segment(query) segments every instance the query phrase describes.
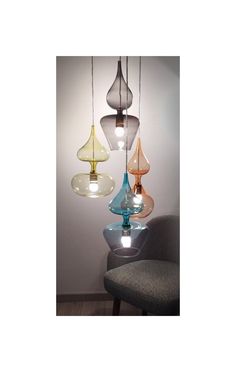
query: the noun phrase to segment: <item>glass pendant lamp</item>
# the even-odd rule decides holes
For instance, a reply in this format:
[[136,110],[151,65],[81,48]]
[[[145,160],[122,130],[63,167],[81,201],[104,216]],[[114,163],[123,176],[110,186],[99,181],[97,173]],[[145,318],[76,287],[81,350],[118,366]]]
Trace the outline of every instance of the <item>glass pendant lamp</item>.
[[144,174],[148,173],[150,169],[150,165],[147,159],[142,150],[140,136],[137,141],[136,149],[133,155],[128,164],[128,169],[129,173],[135,176],[135,181],[134,185],[132,189],[138,198],[143,201],[144,206],[142,211],[136,215],[131,217],[135,219],[147,217],[152,211],[154,207],[154,202],[151,196],[147,194],[147,193],[143,187],[141,182],[141,178]]
[[[134,219],[142,218],[146,217],[152,213],[154,206],[154,202],[153,198],[149,195],[147,193],[143,187],[141,182],[141,178],[144,174],[148,173],[150,169],[150,165],[148,160],[142,150],[141,141],[140,136],[138,138],[135,151],[128,164],[128,169],[129,173],[135,176],[135,181],[134,185],[132,189],[133,191],[140,200],[142,200],[144,206],[141,212],[131,217]],[[141,58],[140,56],[139,65],[139,117],[140,119],[141,93]]]
[[[101,145],[96,136],[95,127],[92,123],[90,136],[88,140],[85,145],[80,148],[77,153],[77,157],[82,161],[89,162],[91,167],[90,172],[88,173],[80,173],[76,175],[72,178],[71,185],[74,192],[79,195],[94,198],[100,197],[108,195],[113,191],[115,184],[111,176],[103,173],[97,173],[97,163],[106,161],[109,157],[109,154],[105,147]],[[92,114],[92,118],[94,124],[94,100],[93,75],[93,56],[92,59]]]
[[[100,123],[108,142],[111,150],[126,150],[126,141],[127,143],[127,149],[130,150],[132,146],[133,142],[139,126],[139,119],[136,117],[131,115],[127,115],[127,119],[128,123],[127,133],[125,133],[125,123],[126,117],[123,113],[123,110],[128,109],[132,105],[133,95],[127,84],[124,79],[122,71],[121,60],[121,56],[118,62],[117,73],[115,80],[112,85],[107,94],[106,98],[108,105],[112,108],[118,112],[116,114],[104,116],[100,121]],[[128,100],[126,95],[128,94]]]
[[[141,212],[143,208],[143,201],[138,197],[135,194],[131,189],[128,178],[127,167],[128,164],[127,133],[126,131],[126,170],[124,174],[122,187],[117,195],[113,198],[109,204],[109,210],[113,213],[122,216],[123,221],[107,225],[103,232],[104,237],[110,248],[115,255],[123,257],[133,257],[139,254],[146,240],[148,232],[148,228],[140,223],[136,222],[130,221],[130,217]],[[128,80],[128,56],[127,58],[127,82]],[[128,119],[126,121],[125,132],[128,125]],[[127,90],[127,102],[128,100],[128,88]],[[126,109],[126,120],[128,115]]]

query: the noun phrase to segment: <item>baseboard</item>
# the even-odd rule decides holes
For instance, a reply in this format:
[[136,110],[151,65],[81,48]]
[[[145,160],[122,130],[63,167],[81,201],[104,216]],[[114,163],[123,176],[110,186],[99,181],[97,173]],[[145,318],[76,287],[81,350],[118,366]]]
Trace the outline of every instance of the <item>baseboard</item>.
[[104,301],[111,300],[114,298],[108,293],[84,293],[82,294],[59,294],[55,297],[57,298],[57,303],[68,302],[88,301]]

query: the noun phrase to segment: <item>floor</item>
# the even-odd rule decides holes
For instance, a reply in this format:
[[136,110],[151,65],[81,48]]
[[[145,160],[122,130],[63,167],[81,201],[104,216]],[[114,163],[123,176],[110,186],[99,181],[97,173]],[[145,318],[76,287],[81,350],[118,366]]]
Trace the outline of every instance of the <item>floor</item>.
[[[82,315],[95,316],[108,316],[112,315],[113,301],[105,300],[107,301],[81,301],[77,302],[57,303],[57,316],[78,316]],[[136,308],[124,302],[121,302],[120,315],[131,316],[138,316],[142,315],[142,310]]]

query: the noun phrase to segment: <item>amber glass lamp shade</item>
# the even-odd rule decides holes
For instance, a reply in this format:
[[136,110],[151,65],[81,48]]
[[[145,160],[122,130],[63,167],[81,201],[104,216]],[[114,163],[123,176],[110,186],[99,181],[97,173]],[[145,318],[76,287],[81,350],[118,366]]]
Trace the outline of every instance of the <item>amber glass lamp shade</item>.
[[90,173],[80,173],[76,175],[72,178],[71,185],[74,192],[79,195],[94,198],[105,196],[110,194],[113,190],[115,185],[114,181],[111,176],[103,173],[97,173],[96,167],[98,162],[106,161],[109,157],[108,151],[100,143],[96,137],[94,124],[93,126],[92,124],[90,136],[88,140],[84,146],[80,148],[77,154],[78,160],[89,162],[91,167]]
[[[128,109],[132,104],[133,95],[127,84],[124,79],[121,65],[121,61],[118,61],[117,75],[114,82],[108,92],[106,98],[109,106],[117,111],[116,114],[104,116],[100,121],[101,126],[107,139],[109,146],[111,150],[126,150],[126,137],[127,139],[127,149],[130,150],[132,146],[133,142],[139,126],[139,119],[136,117],[131,115],[127,115],[127,124],[126,121],[126,115],[123,114],[123,110]],[[127,132],[125,131],[127,126]]]
[[137,214],[132,216],[132,219],[135,219],[144,218],[151,214],[153,210],[154,206],[154,202],[153,198],[149,195],[147,193],[143,187],[140,180],[139,182],[137,178],[133,187],[132,190],[135,194],[137,198],[139,198],[143,203],[143,210]]
[[141,199],[136,197],[136,196],[132,191],[129,182],[127,173],[125,172],[122,186],[119,192],[109,204],[109,208],[112,213],[120,215],[123,217],[123,222],[114,223],[106,226],[103,232],[104,237],[113,253],[122,257],[133,257],[139,254],[147,237],[148,232],[148,228],[140,223],[129,221],[130,216],[142,211],[143,207],[143,203]]
[[141,182],[141,178],[144,174],[148,173],[150,169],[150,164],[142,150],[141,141],[138,137],[136,148],[134,153],[128,164],[128,171],[135,176],[135,183],[132,190],[140,200],[142,200],[144,206],[142,211],[134,216],[131,217],[135,219],[147,217],[149,215],[150,215],[154,207],[154,202],[151,196],[147,194],[147,193],[143,187]]

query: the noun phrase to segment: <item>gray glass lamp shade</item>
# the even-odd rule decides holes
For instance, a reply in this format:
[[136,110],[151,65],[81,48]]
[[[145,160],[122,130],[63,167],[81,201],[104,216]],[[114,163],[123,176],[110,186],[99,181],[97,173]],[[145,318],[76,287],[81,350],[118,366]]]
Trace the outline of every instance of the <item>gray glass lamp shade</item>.
[[[114,109],[118,111],[122,111],[127,108],[128,108],[132,105],[133,95],[127,84],[124,79],[122,71],[121,62],[122,61],[118,61],[117,72],[116,78],[115,79],[112,85],[107,94],[106,99],[109,106]],[[127,98],[127,88],[128,90],[128,101]]]
[[[106,137],[111,150],[126,150],[126,116],[120,112],[115,115],[108,115],[103,117],[100,121],[101,126]],[[139,119],[136,117],[131,115],[127,115],[127,127],[128,131],[127,136],[127,150],[131,150],[135,137],[139,127]]]
[[103,232],[104,237],[112,252],[116,255],[122,257],[134,257],[138,255],[141,251],[147,238],[149,230],[147,226],[142,224],[138,222],[130,222],[129,228],[125,228],[121,222],[117,222],[119,223],[115,223],[107,225]]

